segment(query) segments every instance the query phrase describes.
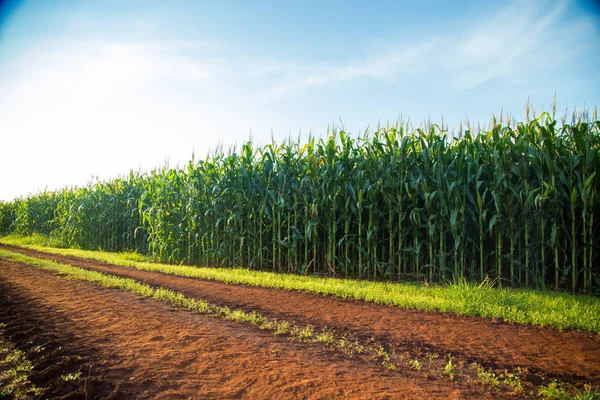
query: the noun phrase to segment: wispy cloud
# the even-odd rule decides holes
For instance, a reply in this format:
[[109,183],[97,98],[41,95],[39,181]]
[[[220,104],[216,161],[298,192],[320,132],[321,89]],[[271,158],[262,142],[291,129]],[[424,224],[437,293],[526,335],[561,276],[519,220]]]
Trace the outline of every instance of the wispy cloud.
[[423,79],[434,78],[454,90],[470,90],[495,79],[503,79],[508,84],[523,82],[543,70],[550,70],[558,63],[597,46],[598,42],[591,19],[582,17],[566,21],[564,17],[568,2],[562,1],[523,1],[517,0],[500,9],[491,11],[490,15],[478,21],[464,21],[464,29],[456,32],[440,33],[436,36],[416,38],[415,42],[400,46],[391,44],[388,51],[380,55],[337,65],[318,65],[301,67],[286,65],[281,69],[279,79],[264,91],[263,95],[275,99],[293,91],[338,84],[358,79],[372,78],[393,83],[407,77],[418,76]]
[[330,65],[300,68],[286,67],[294,72],[281,71],[280,80],[269,87],[261,93],[262,97],[273,99],[279,98],[291,92],[323,86],[339,84],[358,79],[371,78],[386,81],[392,81],[402,75],[416,75],[423,71],[423,60],[434,48],[434,43],[427,42],[415,45],[393,50],[375,57],[338,65]]
[[[497,13],[476,24],[462,35],[453,39],[454,45],[446,55],[447,67],[452,75],[449,83],[452,87],[467,89],[476,87],[495,78],[518,79],[520,74],[530,74],[533,69],[552,64],[553,60],[569,52],[569,44],[556,42],[559,37],[568,32],[570,27],[566,27],[559,21],[565,10],[565,3],[529,2],[516,1]],[[580,38],[572,38],[575,42]]]

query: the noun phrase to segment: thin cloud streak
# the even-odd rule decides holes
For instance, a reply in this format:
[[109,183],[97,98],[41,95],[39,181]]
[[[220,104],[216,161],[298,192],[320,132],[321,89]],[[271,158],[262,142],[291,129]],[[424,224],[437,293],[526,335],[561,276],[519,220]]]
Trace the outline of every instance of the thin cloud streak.
[[284,75],[278,83],[265,90],[263,94],[266,98],[277,99],[291,92],[322,86],[339,84],[357,79],[372,78],[392,83],[414,76],[435,77],[437,81],[445,82],[448,88],[458,91],[473,89],[495,79],[504,79],[510,84],[523,82],[543,69],[551,69],[554,64],[593,48],[598,43],[592,21],[584,18],[566,23],[562,21],[567,2],[528,2],[516,1],[463,31],[436,38],[428,38],[420,42],[394,48],[381,56],[336,66],[316,66],[312,68],[295,68],[293,73],[280,72]]
[[558,3],[553,9],[548,3],[534,2],[525,3],[518,0],[496,15],[480,23],[461,40],[454,41],[460,43],[448,57],[456,68],[453,72],[454,76],[450,82],[451,87],[467,89],[474,88],[496,78],[510,79],[516,75],[530,73],[533,66],[528,60],[543,58],[545,62],[550,62],[555,55],[563,53],[569,49],[563,48],[556,49],[552,45],[556,34],[549,33],[551,29],[557,28],[562,29],[558,23],[565,7],[564,2]]

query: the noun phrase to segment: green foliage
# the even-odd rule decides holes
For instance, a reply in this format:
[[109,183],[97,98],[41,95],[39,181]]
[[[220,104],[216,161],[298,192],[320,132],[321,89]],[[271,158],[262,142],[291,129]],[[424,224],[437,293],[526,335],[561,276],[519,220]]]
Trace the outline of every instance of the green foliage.
[[579,389],[571,385],[567,385],[554,381],[549,384],[539,389],[538,394],[542,398],[550,400],[595,400],[600,399],[600,392],[598,388],[586,383],[582,389]]
[[412,359],[408,361],[408,363],[411,368],[415,370],[421,370],[423,366],[422,362],[416,359]]
[[[17,199],[11,203],[0,205],[0,235],[10,232],[22,235],[38,234],[47,236],[61,247],[66,246],[89,249],[103,249],[109,251],[122,251],[127,250],[145,253],[147,249],[147,237],[142,227],[138,207],[138,201],[142,194],[143,177],[132,172],[127,178],[120,178],[107,182],[97,182],[84,188],[72,189],[65,189],[55,192],[45,192],[22,199]],[[8,229],[3,227],[8,224],[4,223],[12,218]],[[3,217],[5,207],[8,217]],[[34,240],[42,240],[40,235]]]
[[453,362],[453,358],[449,353],[447,356],[447,362],[443,370],[443,373],[448,376],[449,380],[454,380],[456,372],[456,366]]
[[472,363],[470,367],[471,369],[476,370],[478,381],[483,384],[496,388],[503,384],[510,388],[513,394],[522,393],[524,390],[521,379],[522,370],[518,367],[513,372],[505,371],[499,374],[498,375],[491,370],[489,370],[476,363]]
[[54,192],[44,192],[24,199],[18,199],[11,203],[13,211],[13,221],[9,228],[17,234],[28,235],[35,233],[46,235],[54,231],[58,227],[54,219],[57,206],[59,202],[59,194]]
[[65,374],[61,375],[61,379],[62,379],[67,382],[72,381],[76,381],[80,379],[81,379],[81,371],[79,371],[76,373]]
[[414,130],[409,124],[398,122],[354,138],[342,130],[330,130],[323,139],[293,140],[256,147],[249,141],[240,148],[218,153],[180,169],[161,168],[146,175],[134,174],[108,182],[98,182],[85,188],[42,193],[1,206],[0,229],[23,234],[51,233],[69,245],[111,251],[133,250],[163,262],[228,267],[244,266],[257,270],[388,280],[412,279],[432,281],[459,280],[482,282],[489,276],[499,286],[567,289],[592,293],[600,290],[599,248],[600,230],[595,228],[600,206],[600,121],[585,112],[559,124],[549,113],[543,113],[527,122],[509,123],[494,119],[488,129],[475,132],[470,127],[451,137],[443,125],[426,124]]
[[15,219],[16,218],[15,213],[16,203],[7,203],[0,200],[0,235],[5,235],[9,234],[12,230],[12,226]]
[[485,368],[480,365],[473,363],[470,368],[476,370],[478,379],[480,383],[494,387],[498,387],[500,385],[500,381],[494,372],[490,370],[486,370]]
[[12,344],[5,341],[2,334],[2,326],[0,326],[0,398],[13,398],[17,399],[24,398],[33,398],[42,394],[42,390],[34,385],[29,379],[33,369],[31,361],[27,359],[26,354],[22,351],[13,347]]

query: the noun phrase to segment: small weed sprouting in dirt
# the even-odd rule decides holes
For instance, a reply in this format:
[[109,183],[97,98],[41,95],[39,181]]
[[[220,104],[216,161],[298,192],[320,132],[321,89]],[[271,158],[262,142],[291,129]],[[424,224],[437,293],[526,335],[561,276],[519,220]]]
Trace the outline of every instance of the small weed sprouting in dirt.
[[326,331],[322,331],[322,332],[316,335],[314,340],[315,342],[319,342],[327,344],[333,344],[334,342],[334,335]]
[[511,388],[514,394],[521,393],[524,391],[521,381],[521,370],[518,366],[513,372],[506,371],[497,375],[492,370],[487,370],[482,366],[474,362],[470,365],[470,369],[476,370],[478,380],[481,384],[488,385],[495,388],[499,387],[501,383],[506,385]]
[[522,393],[524,390],[521,380],[521,375],[522,371],[518,366],[514,372],[506,372],[500,375],[502,382],[510,387],[513,391],[513,393]]
[[382,363],[383,366],[389,370],[395,370],[396,368],[396,364],[392,362],[385,360]]
[[36,346],[31,350],[36,353],[40,353],[44,351],[45,349],[45,347],[40,345]]
[[279,355],[280,351],[279,349],[273,349],[272,348],[271,353],[274,357],[277,357]]
[[290,327],[289,329],[289,324],[287,321],[283,321],[276,324],[275,335],[283,335],[288,334]]
[[61,375],[61,377],[65,382],[74,381],[81,379],[81,371],[80,371],[76,373],[64,374],[66,375]]
[[262,315],[255,311],[251,311],[253,312],[249,314],[248,313],[244,313],[247,321],[253,325],[258,326],[262,326],[267,322],[266,318],[262,316]]
[[313,338],[315,331],[314,332],[314,327],[310,325],[307,325],[303,330],[299,330],[298,332],[298,336],[301,340],[306,341],[307,341]]
[[185,306],[185,308],[187,308],[191,311],[192,311],[203,314],[208,314],[212,312],[212,306],[207,302],[203,300],[189,299],[193,301],[194,302]]
[[269,320],[264,319],[258,326],[259,329],[264,330],[272,331],[276,331],[278,325],[276,320],[269,321]]
[[377,357],[385,359],[383,360],[385,361],[389,361],[390,359],[390,357],[388,353],[382,345],[379,345],[377,349]]
[[498,387],[500,383],[495,373],[491,370],[487,370],[482,366],[476,363],[472,363],[470,368],[476,370],[477,376],[480,383],[494,387]]
[[245,319],[246,313],[245,313],[241,310],[236,310],[230,311],[229,308],[227,313],[226,311],[225,318],[226,320],[239,321],[241,321]]
[[[0,398],[36,398],[42,394],[42,390],[29,381],[29,376],[33,368],[33,364],[25,357],[25,352],[17,349],[11,349],[12,346],[3,341],[1,334],[0,336]],[[7,325],[1,324],[0,329],[3,329]]]
[[341,337],[343,338],[340,338],[338,343],[338,347],[344,351],[347,352],[347,344],[348,342],[346,338],[345,337]]
[[352,357],[355,351],[354,346],[353,348],[353,343],[345,337],[343,337],[339,339],[338,346],[340,349],[351,357]]
[[300,329],[297,325],[293,324],[292,324],[288,332],[291,337],[290,339],[297,338],[299,337]]
[[595,400],[600,399],[600,392],[598,387],[595,387],[590,384],[585,384],[582,390],[570,385],[562,384],[556,381],[553,381],[546,386],[541,387],[538,391],[538,395],[544,399],[553,400]]
[[[0,362],[3,364],[13,364],[19,362],[24,359],[24,352],[20,350],[13,350],[11,353],[7,347],[6,349],[5,349],[8,354],[3,361]],[[23,361],[23,363],[28,363],[27,361]]]
[[[374,350],[371,346],[367,348],[357,340],[353,340],[347,337],[342,337],[337,340],[334,345],[349,356],[352,357],[356,354],[361,354],[367,352],[372,352],[373,354]],[[375,358],[377,356],[372,356]]]
[[20,383],[25,382],[27,381],[28,377],[26,373],[20,372],[16,369],[14,368],[8,371],[13,377],[13,383],[16,384]]
[[453,358],[450,353],[447,356],[448,360],[444,368],[443,373],[447,375],[448,376],[450,380],[454,380],[455,376],[456,369],[455,365],[452,360],[453,360]]
[[411,359],[408,363],[411,368],[418,371],[421,370],[423,365],[419,360],[415,359]]
[[359,354],[363,353],[365,351],[365,347],[357,341],[356,340],[353,344],[355,351]]

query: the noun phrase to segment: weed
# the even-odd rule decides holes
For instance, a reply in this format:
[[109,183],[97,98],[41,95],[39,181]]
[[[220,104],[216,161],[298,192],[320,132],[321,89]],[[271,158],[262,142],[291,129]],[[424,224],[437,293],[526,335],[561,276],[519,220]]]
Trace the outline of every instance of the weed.
[[448,360],[444,368],[443,372],[448,376],[450,380],[454,380],[455,376],[455,370],[456,368],[453,362],[453,358],[450,353],[449,355],[448,353],[447,358]]
[[365,347],[357,341],[356,340],[353,344],[353,347],[358,354],[364,353],[365,351]]
[[390,356],[382,345],[379,345],[377,349],[377,357],[382,358],[386,361],[388,361],[390,360]]
[[299,331],[298,333],[298,337],[303,341],[307,341],[313,338],[315,331],[314,332],[314,327],[310,325],[307,325],[304,329]]
[[[36,396],[41,395],[41,389],[37,388],[34,384],[29,381],[29,376],[33,368],[32,364],[26,357],[23,351],[16,349],[12,349],[8,343],[4,342],[0,334],[0,398],[31,398],[31,395]],[[2,328],[7,326],[3,324]]]
[[80,372],[61,375],[61,377],[62,379],[67,382],[70,381],[75,381],[80,379],[81,377],[81,371],[78,371]]
[[590,384],[584,385],[583,389],[579,389],[571,385],[562,384],[556,381],[553,381],[546,386],[541,387],[538,391],[538,395],[543,398],[550,400],[595,400],[600,399],[600,392],[598,387],[594,387]]
[[286,321],[282,321],[282,322],[277,323],[275,332],[273,332],[277,335],[284,335],[288,333],[290,328],[289,327],[290,324]]
[[36,346],[31,350],[36,353],[40,353],[44,351],[45,349],[45,347],[40,345]]
[[408,363],[411,368],[418,371],[419,370],[421,370],[423,365],[419,360],[415,359],[411,359]]
[[276,320],[272,320],[272,321],[265,319],[258,325],[259,329],[271,331],[276,331],[278,324]]
[[396,368],[396,364],[387,360],[384,360],[382,363],[383,366],[389,370],[395,370]]
[[322,332],[316,335],[314,341],[316,342],[320,342],[328,344],[330,344],[334,343],[334,335],[326,331],[322,331]]
[[500,377],[503,383],[507,385],[512,389],[514,393],[522,393],[524,390],[521,380],[521,370],[518,366],[514,372],[508,372],[502,373]]
[[478,380],[480,383],[494,387],[498,387],[500,383],[499,379],[493,371],[487,370],[482,366],[476,363],[472,363],[470,367],[471,369],[475,369],[477,374]]

